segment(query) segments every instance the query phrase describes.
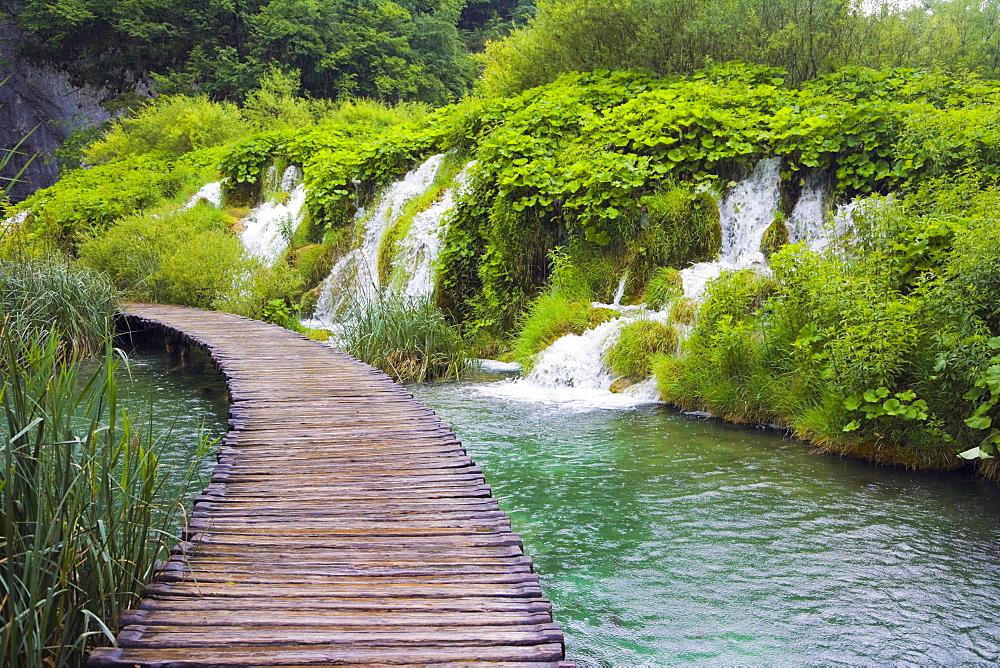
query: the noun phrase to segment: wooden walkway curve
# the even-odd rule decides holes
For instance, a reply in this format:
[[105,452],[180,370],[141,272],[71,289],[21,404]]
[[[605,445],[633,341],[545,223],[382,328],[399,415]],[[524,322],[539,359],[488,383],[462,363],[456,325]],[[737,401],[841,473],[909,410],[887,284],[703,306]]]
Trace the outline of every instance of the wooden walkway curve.
[[210,485],[198,496],[182,543],[145,593],[137,608],[124,614],[116,647],[94,650],[90,666],[304,665],[487,663],[565,665],[563,639],[520,541],[478,469],[447,424],[386,375],[329,347],[278,327],[232,315],[174,306],[131,305],[126,314],[131,327],[158,330],[206,350],[227,379],[231,398],[230,425]]

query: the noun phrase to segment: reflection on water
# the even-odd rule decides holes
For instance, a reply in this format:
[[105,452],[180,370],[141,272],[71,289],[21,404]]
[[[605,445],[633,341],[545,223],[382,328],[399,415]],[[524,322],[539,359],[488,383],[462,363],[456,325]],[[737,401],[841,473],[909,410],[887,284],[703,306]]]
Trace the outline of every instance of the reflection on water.
[[568,654],[582,664],[937,663],[998,662],[1000,655],[1000,525],[994,510],[1000,494],[994,486],[959,475],[920,474],[812,453],[807,446],[772,431],[742,428],[680,414],[661,405],[626,410],[563,411],[558,405],[529,403],[485,392],[472,382],[410,386],[414,392],[451,424],[485,474],[532,557],[567,636]]
[[[146,427],[152,424],[152,432],[157,441],[165,443],[161,463],[170,473],[171,482],[176,485],[192,464],[198,466],[198,479],[191,483],[188,497],[194,495],[206,485],[216,462],[216,448],[212,448],[197,462],[191,462],[197,454],[200,437],[216,440],[225,435],[227,428],[228,406],[225,382],[211,364],[207,355],[196,349],[191,349],[190,359],[164,354],[162,343],[157,345],[146,345],[126,350],[127,362],[120,365],[117,373],[119,401],[132,417]],[[165,490],[163,498],[170,498],[174,493]]]

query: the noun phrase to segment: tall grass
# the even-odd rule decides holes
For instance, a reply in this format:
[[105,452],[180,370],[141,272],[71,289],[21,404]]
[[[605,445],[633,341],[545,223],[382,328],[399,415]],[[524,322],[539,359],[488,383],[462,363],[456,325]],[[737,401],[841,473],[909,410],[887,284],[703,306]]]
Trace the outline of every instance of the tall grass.
[[[40,343],[24,346],[4,330],[0,331],[0,409],[3,472],[0,482],[0,604],[4,612],[0,636],[0,655],[13,665],[38,666],[81,666],[88,647],[112,641],[119,613],[134,602],[153,572],[156,559],[164,554],[169,530],[175,526],[179,507],[172,499],[187,497],[186,484],[175,487],[171,498],[165,498],[166,472],[158,465],[164,444],[155,440],[151,428],[139,423],[119,405],[115,378],[116,356],[107,344],[102,364],[95,372],[83,373],[75,355],[67,361],[61,353],[62,339],[57,332],[44,337]],[[194,457],[186,479],[192,480],[198,456]]]
[[0,259],[0,324],[3,328],[4,340],[12,339],[12,344],[23,347],[46,338],[48,332],[53,329],[60,333],[59,350],[63,353],[86,353],[98,351],[106,337],[109,323],[117,306],[117,296],[109,281],[102,275],[58,259],[26,259],[22,261]]
[[462,339],[457,330],[448,324],[440,310],[428,300],[390,293],[381,293],[372,299],[356,303],[350,310],[350,317],[342,325],[335,341],[344,351],[358,359],[379,368],[400,382],[417,382],[445,378],[457,378],[468,366]]

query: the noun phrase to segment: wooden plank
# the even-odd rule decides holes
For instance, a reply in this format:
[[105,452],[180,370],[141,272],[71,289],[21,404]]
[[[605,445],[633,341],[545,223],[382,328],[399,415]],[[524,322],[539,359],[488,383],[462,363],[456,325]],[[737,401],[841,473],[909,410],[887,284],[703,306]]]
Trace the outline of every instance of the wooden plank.
[[384,374],[322,344],[283,329],[236,316],[173,306],[131,305],[127,324],[168,335],[181,344],[201,346],[226,378],[231,401],[229,427],[210,483],[197,497],[184,536],[134,609],[122,614],[119,647],[94,650],[91,666],[196,666],[395,665],[460,662],[472,665],[573,665],[563,660],[563,638],[520,541],[494,499],[489,484],[447,424]]

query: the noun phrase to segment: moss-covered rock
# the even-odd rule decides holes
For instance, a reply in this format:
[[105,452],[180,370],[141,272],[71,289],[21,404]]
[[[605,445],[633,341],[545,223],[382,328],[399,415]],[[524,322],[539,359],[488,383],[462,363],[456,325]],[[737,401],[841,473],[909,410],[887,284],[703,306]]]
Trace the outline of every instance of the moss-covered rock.
[[765,231],[761,241],[760,250],[767,259],[789,242],[789,232],[784,215],[779,213],[771,224]]
[[303,278],[303,284],[310,288],[318,285],[329,275],[333,265],[333,255],[332,250],[325,246],[318,244],[311,244],[298,249],[294,252],[293,263]]

